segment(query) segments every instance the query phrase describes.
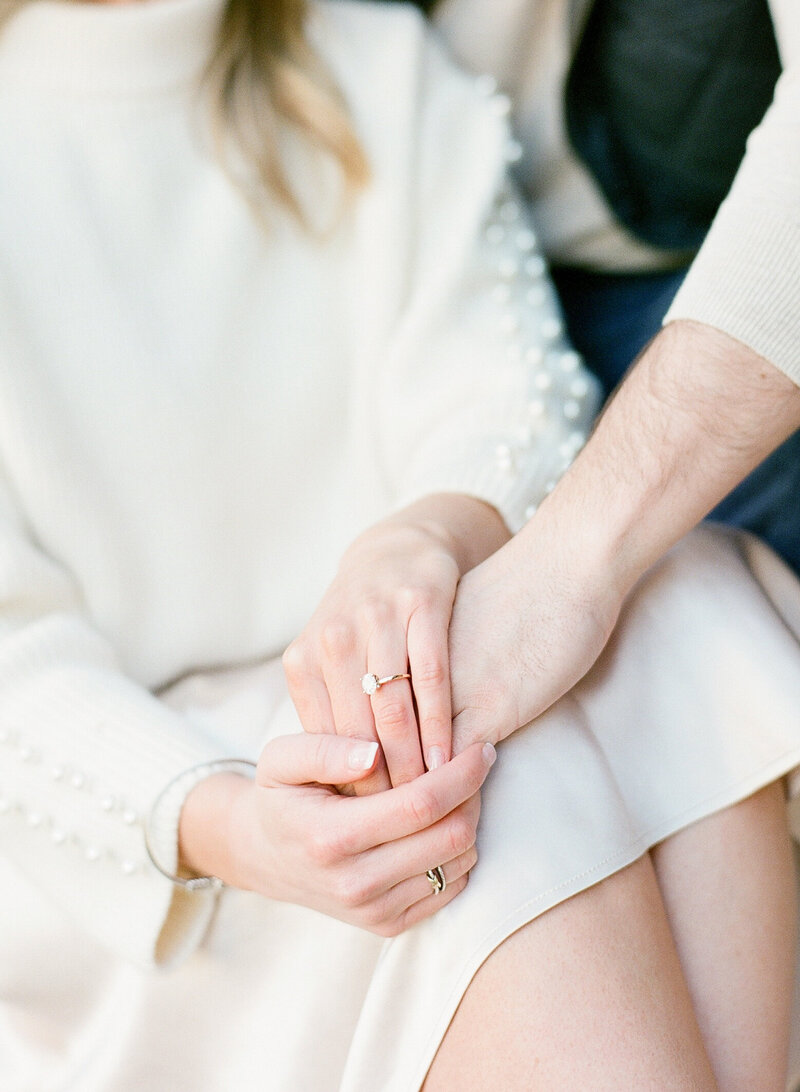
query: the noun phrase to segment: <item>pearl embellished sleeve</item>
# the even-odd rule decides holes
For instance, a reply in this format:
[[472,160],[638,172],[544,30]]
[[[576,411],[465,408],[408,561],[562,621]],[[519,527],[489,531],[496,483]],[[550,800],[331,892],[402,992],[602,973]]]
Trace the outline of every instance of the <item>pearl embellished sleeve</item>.
[[[396,293],[397,308],[377,356],[376,416],[388,487],[401,504],[428,492],[465,492],[497,506],[514,532],[530,517],[582,446],[599,402],[595,383],[565,339],[558,304],[527,211],[507,179],[506,168],[520,152],[508,131],[509,102],[485,76],[476,80],[454,70],[430,43],[418,66],[420,86],[408,183],[393,218],[406,229],[394,252],[402,270]],[[364,229],[374,239],[373,224]]]
[[[176,961],[200,940],[214,903],[210,895],[179,892],[150,865],[144,847],[143,822],[150,805],[167,780],[185,768],[220,755],[213,742],[121,674],[110,646],[90,625],[81,611],[80,597],[66,574],[29,541],[0,481],[0,845],[3,853],[48,897],[98,941],[139,964]],[[163,821],[160,852],[175,867],[178,812]]]

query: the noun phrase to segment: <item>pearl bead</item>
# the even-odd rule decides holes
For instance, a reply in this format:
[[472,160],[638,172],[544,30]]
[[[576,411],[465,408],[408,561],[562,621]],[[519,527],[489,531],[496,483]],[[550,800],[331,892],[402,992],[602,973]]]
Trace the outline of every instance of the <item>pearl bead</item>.
[[573,350],[568,350],[560,355],[559,362],[561,369],[566,372],[576,371],[580,363],[580,357],[578,353]]
[[511,140],[506,144],[505,151],[505,161],[510,164],[514,164],[519,162],[523,158],[524,152],[522,145],[517,140]]
[[101,802],[101,807],[104,811],[109,812],[115,809],[116,803],[114,796],[105,796]]
[[533,255],[526,260],[525,265],[525,273],[532,278],[538,278],[543,276],[546,270],[546,263],[544,259],[541,255]]
[[491,102],[492,110],[500,117],[506,117],[510,114],[511,108],[511,101],[508,96],[501,94],[497,94],[492,97]]
[[128,825],[132,825],[136,823],[138,818],[137,814],[134,810],[130,809],[126,809],[123,813],[122,818],[124,823]]
[[506,280],[510,280],[516,277],[519,271],[519,267],[516,261],[512,258],[504,257],[498,264],[498,272],[501,277]]
[[22,762],[32,762],[35,756],[35,753],[31,747],[23,744],[19,749],[19,756]]
[[579,376],[572,381],[570,385],[570,393],[575,397],[579,399],[585,397],[588,391],[589,386],[588,381],[585,376]]
[[563,407],[563,413],[565,418],[569,420],[575,420],[580,416],[581,408],[579,403],[574,400],[567,400]]
[[55,827],[51,833],[51,839],[55,845],[63,845],[66,840],[67,835],[62,829]]
[[536,513],[538,509],[537,504],[530,504],[525,510],[524,515],[526,520],[530,520]]
[[544,489],[545,493],[549,495],[555,489],[557,482],[554,480],[550,480],[545,484]]
[[495,451],[495,461],[500,469],[511,470],[514,465],[514,456],[510,446],[506,444],[499,444]]
[[55,781],[59,781],[63,779],[65,772],[64,768],[58,765],[51,768],[51,778]]
[[526,299],[529,305],[536,307],[541,307],[545,302],[547,297],[547,293],[544,285],[536,285],[528,290],[526,294]]
[[490,74],[486,73],[478,76],[475,81],[475,86],[479,92],[487,97],[493,96],[497,93],[498,85],[496,78]]
[[542,418],[545,414],[546,407],[544,402],[540,399],[534,399],[528,403],[528,412],[531,418],[535,420]]
[[99,848],[93,845],[88,845],[84,851],[84,856],[87,861],[94,862],[100,858],[100,852]]
[[41,814],[37,812],[32,812],[27,815],[27,825],[35,829],[41,826],[43,821],[43,818]]
[[83,774],[79,772],[75,772],[70,779],[71,786],[78,790],[82,789],[85,784],[85,778]]
[[497,245],[503,242],[506,236],[505,229],[499,224],[491,224],[486,228],[485,235],[487,242],[493,245]]
[[121,862],[121,871],[127,876],[132,876],[137,870],[137,865],[133,861],[126,859]]
[[549,390],[552,385],[552,378],[548,372],[539,372],[534,378],[534,383],[537,389],[544,391]]
[[586,438],[582,432],[578,431],[573,431],[569,436],[569,441],[574,451],[576,452],[584,446]]
[[519,219],[521,212],[520,207],[515,201],[506,201],[499,207],[498,214],[501,220],[506,223],[512,223]]
[[554,340],[560,336],[563,328],[561,322],[555,318],[548,318],[542,322],[541,329],[542,336],[548,340]]
[[9,800],[4,797],[0,797],[0,814],[8,814],[11,809],[11,804]]
[[527,363],[534,366],[539,365],[543,362],[544,356],[542,349],[538,346],[530,346],[525,353],[525,359]]
[[517,245],[520,250],[524,252],[530,252],[535,248],[537,241],[534,232],[526,230],[519,233],[516,240]]

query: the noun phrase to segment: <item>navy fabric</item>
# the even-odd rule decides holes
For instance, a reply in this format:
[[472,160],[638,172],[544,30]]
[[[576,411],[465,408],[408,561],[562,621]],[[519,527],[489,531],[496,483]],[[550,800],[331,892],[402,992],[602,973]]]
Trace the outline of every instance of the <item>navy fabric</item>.
[[[571,339],[603,384],[606,396],[614,389],[635,357],[660,328],[663,317],[682,280],[684,273],[619,275],[591,273],[579,269],[553,269]],[[800,574],[800,429],[771,455],[712,512],[708,518],[752,531],[768,542]]]
[[746,138],[762,118],[771,100],[781,67],[767,0],[595,0],[569,77],[565,98],[567,126],[572,146],[595,177],[619,220],[638,236],[663,249],[685,251],[698,248],[734,178],[745,149]]

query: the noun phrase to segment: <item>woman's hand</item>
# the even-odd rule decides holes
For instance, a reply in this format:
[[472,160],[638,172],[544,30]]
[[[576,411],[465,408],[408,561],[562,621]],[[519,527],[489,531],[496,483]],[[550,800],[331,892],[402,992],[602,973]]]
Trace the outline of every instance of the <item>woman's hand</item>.
[[[379,740],[383,756],[374,773],[358,782],[355,792],[363,794],[404,784],[451,758],[451,706],[447,632],[459,577],[507,539],[507,530],[494,508],[468,496],[446,495],[425,499],[364,533],[346,552],[335,579],[302,635],[286,650],[284,665],[290,692],[305,731]],[[370,697],[362,691],[361,680],[366,673],[381,678],[407,672],[412,678],[385,684]]]
[[[179,821],[182,863],[199,873],[216,875],[230,885],[308,907],[388,938],[435,913],[462,891],[477,859],[475,840],[480,807],[479,790],[495,758],[494,748],[477,746],[464,752],[458,759],[408,785],[362,799],[338,794],[329,784],[360,780],[370,775],[377,757],[378,744],[333,736],[301,734],[277,738],[266,745],[259,761],[255,783],[234,774],[217,774],[200,783],[188,796]],[[445,891],[434,897],[426,872],[441,864],[447,883]]]

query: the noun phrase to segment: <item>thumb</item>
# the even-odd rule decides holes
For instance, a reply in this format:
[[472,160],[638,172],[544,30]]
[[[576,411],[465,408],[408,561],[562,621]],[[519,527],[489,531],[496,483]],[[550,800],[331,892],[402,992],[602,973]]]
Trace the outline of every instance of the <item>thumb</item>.
[[334,785],[356,781],[366,776],[375,766],[379,745],[376,741],[360,740],[332,734],[317,734],[299,733],[275,738],[264,746],[257,767],[256,780],[261,786],[313,784]]

